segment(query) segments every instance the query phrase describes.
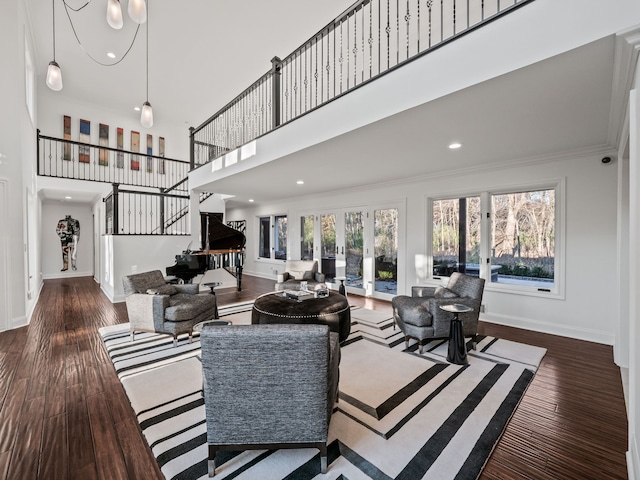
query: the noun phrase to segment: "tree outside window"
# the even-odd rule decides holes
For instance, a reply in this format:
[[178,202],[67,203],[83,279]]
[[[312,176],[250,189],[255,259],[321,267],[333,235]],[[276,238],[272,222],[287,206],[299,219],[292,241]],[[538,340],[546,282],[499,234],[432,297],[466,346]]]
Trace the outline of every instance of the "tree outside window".
[[492,268],[498,271],[497,282],[511,284],[553,288],[555,276],[555,189],[491,195],[492,240],[491,253]]

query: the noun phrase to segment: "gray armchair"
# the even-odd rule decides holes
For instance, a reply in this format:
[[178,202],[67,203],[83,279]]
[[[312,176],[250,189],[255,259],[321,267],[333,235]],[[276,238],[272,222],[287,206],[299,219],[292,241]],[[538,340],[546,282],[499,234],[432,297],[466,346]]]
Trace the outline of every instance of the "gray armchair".
[[327,467],[327,445],[328,429],[338,389],[340,351],[337,333],[331,333],[326,325],[281,324],[255,325],[205,326],[201,333],[202,355],[209,466],[209,477],[214,476],[216,455],[219,450],[238,451],[253,449],[316,448],[320,450],[320,471],[325,474]]
[[156,270],[122,277],[123,287],[130,326],[131,340],[134,340],[135,332],[154,332],[172,335],[175,347],[177,343],[177,336],[184,333],[188,333],[190,342],[194,325],[202,321],[215,318],[216,306],[216,297],[208,293],[199,293],[199,284],[167,284],[160,270]]
[[451,275],[447,287],[428,287],[416,286],[412,287],[412,296],[397,296],[392,299],[394,321],[405,335],[405,343],[408,348],[408,338],[417,338],[419,345],[419,352],[422,353],[425,340],[440,338],[445,338],[449,337],[450,323],[453,315],[440,309],[442,305],[461,304],[473,308],[472,312],[459,314],[465,337],[472,337],[474,349],[476,340],[478,321],[484,287],[484,279],[478,278],[456,272]]

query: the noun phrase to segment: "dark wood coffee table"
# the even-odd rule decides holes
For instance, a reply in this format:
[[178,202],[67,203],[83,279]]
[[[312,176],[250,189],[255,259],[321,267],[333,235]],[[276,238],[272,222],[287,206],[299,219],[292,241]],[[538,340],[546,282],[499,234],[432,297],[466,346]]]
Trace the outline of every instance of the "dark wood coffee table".
[[330,331],[338,333],[340,343],[347,339],[350,332],[350,307],[346,297],[335,292],[329,292],[329,296],[322,298],[308,298],[302,301],[288,298],[281,292],[275,292],[260,296],[255,300],[252,311],[252,324],[277,324],[288,323],[311,324],[325,324],[329,326]]

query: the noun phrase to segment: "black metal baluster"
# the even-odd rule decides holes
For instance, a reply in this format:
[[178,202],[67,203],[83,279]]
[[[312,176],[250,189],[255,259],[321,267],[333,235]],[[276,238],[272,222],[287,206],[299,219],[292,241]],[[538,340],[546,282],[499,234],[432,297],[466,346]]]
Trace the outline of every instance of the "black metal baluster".
[[411,20],[410,9],[409,0],[407,0],[406,9],[405,19],[406,25],[406,57],[408,60],[410,53],[410,40],[409,36],[410,32],[410,18]]

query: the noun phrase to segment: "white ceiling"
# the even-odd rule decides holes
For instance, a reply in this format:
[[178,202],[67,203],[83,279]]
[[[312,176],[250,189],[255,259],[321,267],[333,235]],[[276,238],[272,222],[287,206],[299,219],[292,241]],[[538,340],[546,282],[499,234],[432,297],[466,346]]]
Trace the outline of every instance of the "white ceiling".
[[[421,176],[573,150],[606,147],[611,105],[614,49],[613,36],[575,50],[409,110],[263,166],[216,183],[214,192],[236,195],[228,204],[243,204],[250,198],[270,201],[281,198],[284,191],[299,195],[300,189],[283,189],[282,185],[294,185],[301,168],[305,173],[305,195]],[[149,0],[149,97],[156,117],[169,116],[181,125],[197,126],[222,107],[269,69],[272,56],[284,57],[350,6],[351,0],[279,0],[275,2],[248,0],[183,0],[171,3]],[[121,0],[126,26],[117,32],[106,25],[106,0],[93,0],[79,13],[70,12],[84,51],[74,37],[61,0],[56,0],[56,59],[63,71],[64,94],[77,101],[134,115],[133,107],[145,101],[145,25],[141,29],[128,57],[115,67],[101,67],[87,57],[87,52],[103,62],[114,62],[105,56],[108,49],[120,54],[125,51],[136,29],[126,14],[126,0]],[[52,0],[27,0],[36,43],[38,88],[44,88],[45,67],[52,58]],[[451,151],[446,147],[453,136],[463,143],[461,150]],[[66,0],[74,9],[84,4],[86,0]],[[259,181],[265,178],[278,178],[278,183]]]
[[[137,28],[126,13],[127,0],[121,0],[125,27],[116,31],[106,24],[106,0],[92,0],[82,11],[68,11],[83,49],[74,35],[62,0],[27,0],[35,38],[39,87],[44,86],[47,65],[53,58],[52,37],[52,3],[55,3],[56,35],[56,60],[62,68],[64,87],[61,93],[84,103],[101,105],[128,115],[145,101],[145,48],[147,24],[149,28],[149,99],[156,117],[167,116],[184,125],[198,126],[272,67],[270,61],[275,55],[283,58],[331,21],[351,4],[351,0],[280,0],[271,2],[250,0],[182,0],[175,2],[148,0],[149,21],[141,26],[132,49],[124,60],[116,66],[104,67],[94,62],[88,55],[103,63],[117,62],[130,45]],[[64,0],[72,8],[80,8],[88,0]],[[119,56],[113,61],[105,55],[110,50]]]

